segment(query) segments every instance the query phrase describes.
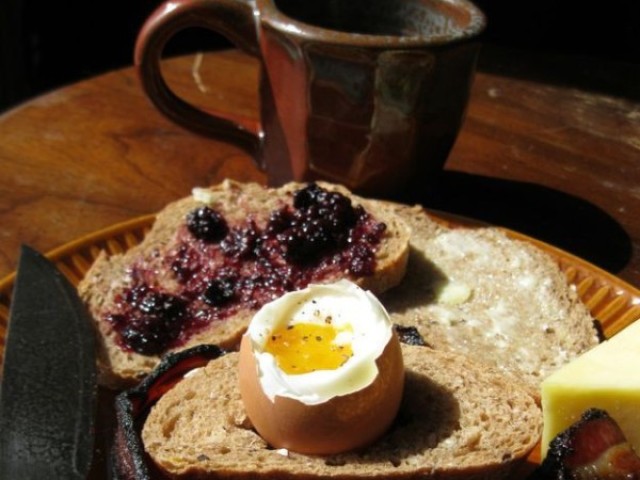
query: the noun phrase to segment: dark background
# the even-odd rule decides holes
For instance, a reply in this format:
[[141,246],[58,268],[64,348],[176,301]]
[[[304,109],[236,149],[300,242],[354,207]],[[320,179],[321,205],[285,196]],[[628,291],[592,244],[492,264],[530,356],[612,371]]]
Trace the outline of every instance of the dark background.
[[[640,79],[637,73],[640,62],[640,0],[611,0],[604,2],[553,0],[475,0],[490,20],[483,36],[484,47],[480,59],[479,68],[511,75],[542,77],[551,82],[575,83],[584,88],[601,89],[609,93],[640,98]],[[74,0],[0,0],[0,111],[54,88],[113,69],[131,65],[136,34],[145,19],[161,1],[155,0],[112,0],[108,3]],[[229,46],[227,41],[208,32],[192,31],[178,36],[167,48],[168,55],[193,49],[194,45],[212,48]]]

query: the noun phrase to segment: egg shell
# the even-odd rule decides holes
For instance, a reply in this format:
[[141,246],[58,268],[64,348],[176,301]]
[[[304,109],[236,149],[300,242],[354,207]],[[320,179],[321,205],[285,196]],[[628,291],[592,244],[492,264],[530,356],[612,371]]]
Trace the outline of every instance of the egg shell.
[[273,402],[263,392],[258,376],[256,362],[249,338],[245,336],[241,343],[239,363],[239,386],[247,415],[256,430],[266,442],[275,448],[284,448],[297,453],[325,455],[344,452],[367,446],[383,435],[396,417],[402,397],[405,377],[401,348],[397,337],[394,333],[376,363],[379,371],[375,380],[365,388],[349,395],[334,397],[326,402],[315,405],[308,405],[292,398],[276,396]]

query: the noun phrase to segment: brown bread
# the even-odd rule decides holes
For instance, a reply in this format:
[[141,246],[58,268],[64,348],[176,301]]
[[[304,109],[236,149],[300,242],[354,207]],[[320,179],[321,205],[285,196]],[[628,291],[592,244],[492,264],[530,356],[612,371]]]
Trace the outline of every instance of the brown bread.
[[210,362],[203,368],[193,371],[157,402],[147,419],[142,434],[145,448],[155,463],[175,478],[229,479],[307,479],[330,478],[344,480],[371,478],[472,479],[505,479],[522,461],[536,445],[541,431],[541,413],[534,400],[525,389],[511,382],[499,372],[454,353],[435,350],[425,347],[403,345],[403,352],[406,369],[406,385],[402,405],[396,421],[385,436],[365,450],[328,456],[309,456],[270,449],[254,431],[245,415],[237,384],[237,353],[232,353]]
[[[95,320],[99,339],[99,367],[101,384],[116,388],[132,384],[153,369],[159,363],[160,355],[145,355],[123,349],[118,345],[112,325],[104,319],[113,308],[121,291],[132,283],[130,268],[132,264],[143,262],[146,270],[155,272],[154,281],[162,290],[170,292],[176,288],[176,279],[171,270],[162,264],[168,252],[175,248],[177,234],[189,212],[199,206],[210,204],[223,214],[227,222],[231,225],[253,218],[259,226],[264,226],[270,213],[284,204],[292,202],[292,193],[304,185],[292,183],[278,189],[269,189],[256,184],[244,184],[228,181],[206,189],[198,189],[196,194],[167,205],[158,215],[152,229],[141,243],[123,254],[110,256],[101,253],[77,288]],[[331,281],[345,277],[376,293],[380,293],[398,284],[404,275],[408,253],[409,231],[403,221],[396,216],[388,205],[354,196],[345,189],[330,184],[322,184],[326,189],[339,191],[351,199],[354,205],[361,205],[377,220],[386,224],[387,228],[376,252],[376,268],[373,275],[357,277],[340,272],[322,281]],[[244,308],[232,316],[222,321],[217,321],[191,337],[175,351],[206,343],[217,344],[229,348],[234,348],[256,309]]]
[[406,275],[398,287],[382,295],[381,299],[396,324],[417,327],[427,344],[435,348],[460,353],[512,375],[527,384],[533,393],[539,397],[539,383],[553,371],[598,343],[598,336],[590,313],[553,259],[549,255],[530,243],[511,238],[499,228],[447,228],[431,220],[422,208],[397,205],[396,212],[412,228],[410,254]]

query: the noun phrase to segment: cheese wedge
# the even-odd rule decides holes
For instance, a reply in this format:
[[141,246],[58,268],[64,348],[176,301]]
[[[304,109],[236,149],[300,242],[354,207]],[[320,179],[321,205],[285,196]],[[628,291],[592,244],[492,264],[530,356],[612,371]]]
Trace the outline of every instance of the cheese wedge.
[[545,379],[541,386],[544,421],[542,441],[542,457],[544,458],[550,441],[580,418],[583,412],[592,407],[603,409],[617,422],[635,451],[640,454],[640,320],[635,322],[610,339],[593,348]]

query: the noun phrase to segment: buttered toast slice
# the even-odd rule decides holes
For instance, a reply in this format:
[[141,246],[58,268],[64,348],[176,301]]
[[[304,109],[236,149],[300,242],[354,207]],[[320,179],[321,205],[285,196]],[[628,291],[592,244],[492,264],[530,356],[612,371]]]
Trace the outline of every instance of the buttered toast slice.
[[491,479],[506,478],[533,449],[541,433],[541,411],[526,389],[512,382],[499,372],[454,353],[434,350],[427,347],[402,345],[406,378],[402,405],[395,422],[387,434],[370,447],[361,451],[327,456],[309,456],[271,449],[254,431],[245,414],[238,387],[238,354],[230,353],[210,362],[203,368],[192,371],[155,404],[145,422],[142,435],[145,450],[160,469],[175,478],[308,479],[422,478]]
[[396,212],[412,229],[409,261],[406,275],[398,287],[382,295],[381,299],[395,324],[416,326],[427,343],[434,348],[457,352],[492,366],[525,382],[538,397],[540,384],[548,375],[599,343],[593,318],[554,260],[549,255],[530,243],[511,238],[498,228],[449,228],[436,224],[421,208],[397,205]]
[[253,314],[261,305],[291,290],[305,287],[310,282],[328,282],[347,278],[376,293],[381,293],[399,283],[405,272],[408,255],[409,229],[386,203],[363,199],[331,184],[313,185],[289,184],[276,190],[257,185],[226,181],[219,185],[194,190],[194,194],[170,204],[159,213],[151,230],[142,242],[123,254],[99,256],[78,286],[78,290],[94,319],[99,341],[100,384],[117,387],[131,384],[155,368],[162,354],[208,343],[234,348]]

